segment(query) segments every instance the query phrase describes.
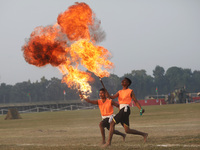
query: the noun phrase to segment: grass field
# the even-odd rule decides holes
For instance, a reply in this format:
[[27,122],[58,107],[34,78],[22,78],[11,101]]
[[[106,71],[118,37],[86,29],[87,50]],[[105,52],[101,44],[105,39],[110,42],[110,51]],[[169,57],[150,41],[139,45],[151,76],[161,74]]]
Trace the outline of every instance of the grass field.
[[[61,111],[59,112],[47,112],[37,113],[21,114],[22,119],[10,120],[4,120],[5,116],[6,115],[0,116],[0,149],[5,150],[98,150],[103,149],[100,147],[101,137],[98,125],[101,119],[99,109],[94,109],[92,110]],[[134,149],[157,150],[165,149],[176,150],[192,150],[200,149],[200,103],[195,104],[176,104],[172,105],[150,106],[144,107],[146,111],[143,116],[139,116],[139,110],[136,108],[131,108],[130,123],[131,128],[149,133],[148,141],[145,144],[142,137],[135,135],[127,135],[124,143],[122,138],[116,135],[113,136],[112,145],[105,149],[114,150],[130,150]],[[123,128],[119,125],[115,125],[117,130],[124,132]],[[108,131],[106,131],[106,139],[108,136]],[[118,111],[115,108],[115,113]]]

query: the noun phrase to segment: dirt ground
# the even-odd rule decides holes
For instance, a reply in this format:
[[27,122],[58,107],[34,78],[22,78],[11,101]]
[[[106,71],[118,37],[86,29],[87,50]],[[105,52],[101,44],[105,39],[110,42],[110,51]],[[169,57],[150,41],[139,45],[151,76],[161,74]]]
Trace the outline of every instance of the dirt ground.
[[[5,120],[4,119],[6,115],[0,116],[0,149],[5,150],[79,150],[98,150],[102,149],[100,144],[101,142],[101,134],[98,125],[101,120],[99,109],[93,109],[91,110],[82,110],[70,111],[50,112],[34,113],[20,114],[23,119]],[[144,107],[146,111],[143,116],[140,116],[138,108],[131,108],[130,123],[130,128],[132,128],[141,131],[148,132],[149,136],[145,144],[141,136],[133,135],[127,135],[124,143],[120,136],[115,135],[113,136],[112,145],[105,149],[114,150],[130,150],[134,149],[157,150],[165,149],[182,150],[195,150],[200,149],[200,103],[194,104],[179,104],[155,106],[148,106]],[[116,125],[116,129],[124,133],[123,127],[120,125]],[[106,129],[106,139],[108,136],[108,132]],[[115,109],[115,113],[117,113],[117,109]]]

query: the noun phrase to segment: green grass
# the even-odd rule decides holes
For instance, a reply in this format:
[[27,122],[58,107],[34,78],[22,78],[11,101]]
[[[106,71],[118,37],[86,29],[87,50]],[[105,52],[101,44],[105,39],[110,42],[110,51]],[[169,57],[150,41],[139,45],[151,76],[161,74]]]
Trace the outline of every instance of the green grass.
[[[21,114],[22,119],[10,120],[4,120],[5,116],[6,115],[0,116],[0,149],[7,150],[80,150],[98,150],[102,149],[99,144],[101,141],[101,134],[98,125],[101,119],[99,110],[97,108],[92,110],[81,110],[71,111],[49,112]],[[159,150],[163,149],[172,150],[180,150],[178,149],[187,150],[195,150],[200,149],[200,103],[195,104],[176,104],[172,105],[150,106],[144,107],[146,111],[143,116],[139,116],[139,111],[136,107],[131,109],[130,122],[130,128],[150,133],[149,134],[148,140],[144,145],[142,136],[132,135],[127,135],[125,143],[123,142],[121,137],[115,135],[114,134],[111,147],[106,148],[110,150],[129,150],[136,149]],[[117,130],[124,132],[123,128],[119,125],[115,125]],[[108,131],[106,131],[106,137],[108,137]],[[115,108],[115,113],[118,111]]]

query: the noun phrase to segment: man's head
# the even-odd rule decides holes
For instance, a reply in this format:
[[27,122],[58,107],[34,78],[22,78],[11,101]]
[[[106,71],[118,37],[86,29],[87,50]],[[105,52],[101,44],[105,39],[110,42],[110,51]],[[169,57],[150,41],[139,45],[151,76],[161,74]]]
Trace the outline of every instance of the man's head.
[[103,88],[102,87],[99,91],[99,96],[101,99],[105,99],[106,95],[105,97],[105,89]]
[[130,86],[132,82],[129,78],[125,77],[122,81],[122,86],[130,87],[128,86]]

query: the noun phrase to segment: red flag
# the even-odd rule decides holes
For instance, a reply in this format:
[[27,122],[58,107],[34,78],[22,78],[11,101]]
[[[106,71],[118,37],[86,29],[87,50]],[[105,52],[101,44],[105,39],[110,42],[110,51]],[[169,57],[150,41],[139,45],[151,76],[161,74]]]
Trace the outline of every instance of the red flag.
[[63,89],[63,94],[66,95],[65,89],[64,91]]

